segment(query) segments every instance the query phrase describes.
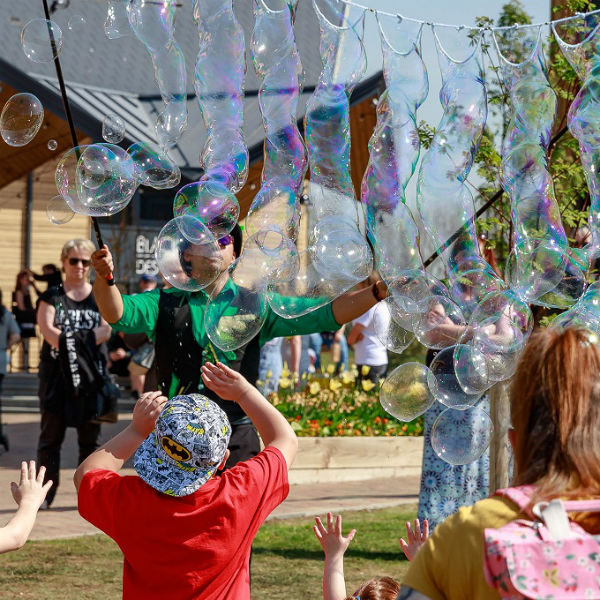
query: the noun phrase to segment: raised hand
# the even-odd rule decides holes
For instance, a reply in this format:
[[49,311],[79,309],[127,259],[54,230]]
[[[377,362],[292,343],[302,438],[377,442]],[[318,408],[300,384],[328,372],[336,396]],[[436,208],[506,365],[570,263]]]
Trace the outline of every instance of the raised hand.
[[11,492],[15,501],[18,506],[29,505],[37,511],[45,499],[46,495],[52,484],[51,480],[44,484],[43,483],[46,470],[44,466],[40,467],[39,471],[36,476],[36,464],[33,460],[28,463],[24,460],[21,464],[20,479],[19,484],[11,481]]
[[202,379],[206,386],[217,394],[221,399],[233,401],[238,399],[252,388],[251,384],[239,373],[220,362],[216,365],[207,361],[201,368]]
[[427,539],[429,535],[429,526],[427,518],[423,520],[422,527],[419,519],[414,519],[414,530],[410,522],[406,522],[407,541],[400,537],[400,544],[403,551],[409,561],[412,561],[417,552]]
[[327,525],[326,529],[319,517],[315,517],[316,525],[312,527],[315,534],[321,545],[326,557],[337,555],[343,555],[356,534],[356,530],[352,529],[347,536],[342,536],[342,515],[337,515],[334,523],[332,513],[327,513]]

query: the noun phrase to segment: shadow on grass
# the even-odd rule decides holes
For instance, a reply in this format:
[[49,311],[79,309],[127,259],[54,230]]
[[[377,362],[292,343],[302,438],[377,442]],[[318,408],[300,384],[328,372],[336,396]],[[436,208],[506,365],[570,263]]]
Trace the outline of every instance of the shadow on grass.
[[[323,550],[312,550],[297,548],[277,548],[271,547],[269,548],[253,546],[252,551],[253,556],[268,555],[273,555],[288,559],[301,559],[312,560],[322,562],[324,558]],[[401,550],[397,553],[391,552],[383,552],[353,549],[348,549],[345,554],[345,558],[357,558],[367,560],[377,560],[395,562],[407,560]]]

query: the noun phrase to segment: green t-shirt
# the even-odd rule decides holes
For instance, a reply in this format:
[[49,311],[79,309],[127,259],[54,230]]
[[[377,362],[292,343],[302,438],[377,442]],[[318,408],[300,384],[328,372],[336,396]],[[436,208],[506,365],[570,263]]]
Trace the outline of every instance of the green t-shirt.
[[[327,331],[336,331],[341,326],[335,321],[330,303],[297,318],[285,319],[274,312],[267,305],[265,321],[259,332],[259,345],[261,346],[273,338]],[[114,329],[128,333],[145,333],[153,340],[159,311],[159,299],[161,291],[158,289],[134,295],[123,295],[124,310],[121,319],[112,325]],[[208,299],[208,295],[203,291],[189,292],[173,288],[162,290],[162,293],[173,294],[186,298],[190,308],[194,338],[201,347],[206,347],[209,341],[204,329],[204,316]],[[217,297],[216,301],[226,303],[235,291],[235,284],[229,280],[221,293]],[[317,304],[320,300],[296,298],[292,300],[296,307],[306,307]],[[287,303],[287,299],[280,297],[281,303]],[[219,359],[222,360],[223,353],[218,351]],[[225,353],[223,362],[227,363],[227,353]]]

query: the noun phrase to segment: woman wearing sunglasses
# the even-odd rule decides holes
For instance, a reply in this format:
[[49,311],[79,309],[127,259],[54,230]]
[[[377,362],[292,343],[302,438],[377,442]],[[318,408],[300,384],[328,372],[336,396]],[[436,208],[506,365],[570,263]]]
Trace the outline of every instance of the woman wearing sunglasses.
[[68,331],[74,332],[89,331],[96,345],[103,344],[110,336],[111,328],[100,315],[89,281],[91,258],[94,247],[91,241],[83,239],[75,239],[67,242],[62,248],[61,259],[64,281],[62,285],[51,287],[41,295],[37,315],[37,322],[44,339],[40,356],[39,377],[39,392],[41,415],[41,428],[38,446],[38,463],[46,468],[46,480],[51,479],[53,483],[46,497],[43,508],[48,508],[54,499],[59,482],[60,450],[67,426],[76,426],[78,433],[79,463],[97,448],[100,431],[100,425],[74,418],[75,412],[70,405],[71,395],[61,365],[63,349],[58,350],[61,333]]

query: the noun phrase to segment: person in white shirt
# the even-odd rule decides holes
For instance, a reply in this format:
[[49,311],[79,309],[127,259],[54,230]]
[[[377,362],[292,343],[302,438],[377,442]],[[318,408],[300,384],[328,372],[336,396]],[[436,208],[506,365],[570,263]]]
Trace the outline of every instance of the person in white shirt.
[[[377,336],[376,330],[384,331],[390,324],[390,316],[388,310],[376,310],[376,305],[352,321],[352,328],[347,337],[348,343],[353,346],[356,364],[359,372],[359,378],[365,378],[377,383],[386,375],[388,363],[387,349]],[[368,366],[370,371],[364,376],[362,366]],[[370,279],[360,285],[362,287],[370,287]]]

